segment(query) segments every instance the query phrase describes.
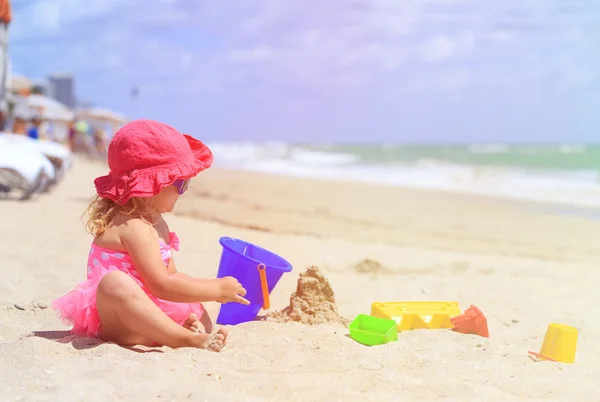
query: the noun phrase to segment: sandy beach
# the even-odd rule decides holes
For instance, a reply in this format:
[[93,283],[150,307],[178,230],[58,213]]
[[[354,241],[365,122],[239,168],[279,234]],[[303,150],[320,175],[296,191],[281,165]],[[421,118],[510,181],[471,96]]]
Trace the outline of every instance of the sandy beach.
[[[221,236],[238,237],[272,250],[290,261],[295,269],[284,276],[272,294],[272,311],[286,308],[301,272],[316,265],[334,288],[338,311],[347,320],[370,311],[372,301],[457,301],[463,309],[475,304],[487,315],[490,339],[443,330],[416,330],[399,333],[398,342],[374,347],[363,346],[350,338],[346,327],[340,324],[309,325],[261,321],[232,326],[228,346],[219,354],[201,350],[138,347],[129,349],[87,338],[72,337],[49,307],[51,300],[64,294],[84,278],[91,237],[85,233],[80,217],[94,191],[92,179],[106,171],[105,165],[77,159],[74,167],[53,191],[29,202],[0,201],[0,396],[0,401],[348,401],[417,400],[472,401],[545,400],[598,401],[600,369],[600,324],[591,308],[600,303],[597,284],[600,279],[600,220],[559,213],[548,205],[457,194],[344,182],[319,181],[213,168],[197,177],[167,222],[182,240],[176,259],[179,270],[198,277],[215,277],[221,250],[218,240]],[[580,331],[575,365],[532,361],[526,352],[539,350],[547,327],[552,321],[573,326]],[[219,305],[206,304],[214,319]]]

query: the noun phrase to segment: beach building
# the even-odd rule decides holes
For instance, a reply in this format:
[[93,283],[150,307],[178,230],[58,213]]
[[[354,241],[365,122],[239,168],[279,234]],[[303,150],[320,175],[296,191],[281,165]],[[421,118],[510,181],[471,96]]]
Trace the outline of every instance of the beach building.
[[70,74],[51,74],[48,78],[48,96],[69,107],[70,108],[76,108],[75,87],[75,78]]

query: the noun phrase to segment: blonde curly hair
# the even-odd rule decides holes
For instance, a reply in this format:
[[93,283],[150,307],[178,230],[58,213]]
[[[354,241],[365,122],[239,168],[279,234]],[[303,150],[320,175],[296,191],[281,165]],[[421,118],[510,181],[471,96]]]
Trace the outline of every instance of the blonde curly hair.
[[96,195],[82,215],[85,222],[86,231],[96,237],[104,233],[117,214],[121,213],[130,216],[142,219],[149,224],[153,224],[153,216],[156,210],[150,198],[131,197],[125,204],[119,204],[112,200],[107,198],[103,198]]

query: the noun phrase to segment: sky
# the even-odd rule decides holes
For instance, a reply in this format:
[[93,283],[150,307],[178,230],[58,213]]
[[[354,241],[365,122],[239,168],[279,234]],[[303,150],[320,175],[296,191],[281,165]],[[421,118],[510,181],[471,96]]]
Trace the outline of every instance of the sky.
[[[53,72],[69,72],[75,74],[77,98],[139,118],[159,119],[201,139],[343,143],[360,142],[408,143],[501,142],[600,142],[600,0],[118,0],[13,0],[13,21],[10,27],[10,51],[13,72],[41,79]],[[130,97],[132,87],[140,88],[138,98]]]

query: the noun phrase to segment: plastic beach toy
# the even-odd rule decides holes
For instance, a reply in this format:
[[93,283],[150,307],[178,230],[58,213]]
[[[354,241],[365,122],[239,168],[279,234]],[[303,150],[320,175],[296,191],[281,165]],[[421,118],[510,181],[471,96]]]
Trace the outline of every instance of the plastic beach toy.
[[457,302],[374,302],[371,307],[371,315],[377,317],[391,319],[398,323],[398,331],[417,329],[430,329],[453,328],[451,318],[461,313]]
[[350,336],[356,341],[365,345],[371,346],[383,344],[398,340],[398,328],[396,323],[394,320],[375,317],[363,314],[359,314],[349,326]]
[[578,339],[578,330],[573,327],[561,324],[552,323],[548,326],[541,349],[539,353],[529,351],[528,353],[542,360],[567,363],[575,363],[576,348]]
[[230,276],[235,277],[247,291],[245,298],[250,301],[251,305],[244,305],[233,302],[222,305],[216,323],[223,325],[233,325],[254,320],[261,308],[266,310],[270,308],[270,294],[284,273],[292,270],[291,264],[281,257],[265,249],[242,240],[229,237],[223,237],[218,241],[223,246],[217,277],[219,278]]
[[453,331],[465,334],[473,334],[488,338],[489,338],[489,331],[486,317],[480,309],[475,306],[470,306],[463,314],[450,319],[453,325]]

